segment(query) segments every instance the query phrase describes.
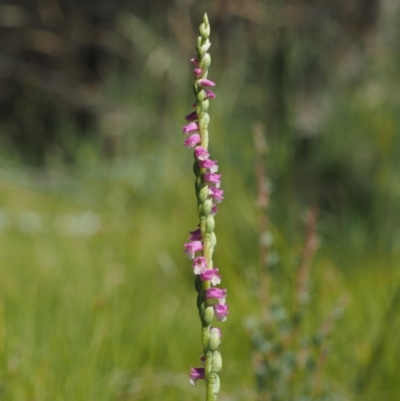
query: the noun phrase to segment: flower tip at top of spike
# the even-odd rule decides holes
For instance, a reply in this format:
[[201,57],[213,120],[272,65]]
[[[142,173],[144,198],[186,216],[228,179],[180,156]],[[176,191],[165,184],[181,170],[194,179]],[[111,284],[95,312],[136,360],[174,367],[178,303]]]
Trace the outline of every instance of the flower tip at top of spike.
[[200,25],[199,30],[200,35],[204,38],[208,38],[210,34],[210,27],[208,17],[206,13],[205,13],[203,17],[203,23]]

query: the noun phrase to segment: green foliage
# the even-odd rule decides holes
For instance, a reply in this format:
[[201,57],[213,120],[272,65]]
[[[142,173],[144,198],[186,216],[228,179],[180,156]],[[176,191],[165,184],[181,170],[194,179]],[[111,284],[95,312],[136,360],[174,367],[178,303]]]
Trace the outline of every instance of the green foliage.
[[[247,327],[250,333],[254,350],[253,363],[259,400],[280,401],[290,399],[298,401],[302,400],[319,401],[331,399],[346,399],[346,397],[337,395],[337,391],[327,379],[324,369],[330,353],[328,338],[332,329],[338,319],[342,315],[342,311],[339,307],[318,326],[311,329],[306,324],[305,320],[308,310],[305,302],[300,309],[296,309],[285,307],[286,302],[276,296],[272,301],[266,313],[265,319],[259,319],[253,318],[247,321]],[[292,285],[292,291],[297,289]]]

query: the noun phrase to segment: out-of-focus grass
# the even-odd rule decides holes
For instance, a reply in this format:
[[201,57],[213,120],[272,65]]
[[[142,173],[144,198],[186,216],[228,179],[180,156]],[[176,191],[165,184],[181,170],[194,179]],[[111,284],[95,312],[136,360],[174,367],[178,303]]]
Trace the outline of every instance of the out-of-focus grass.
[[[200,352],[199,329],[190,263],[183,257],[182,248],[188,230],[195,228],[196,220],[192,178],[182,166],[191,163],[190,156],[177,157],[173,153],[161,155],[149,152],[131,163],[121,161],[97,168],[97,173],[33,174],[23,170],[11,170],[1,176],[0,287],[1,316],[0,371],[2,390],[1,400],[36,400],[90,400],[203,399],[203,389],[189,387],[187,374],[189,367],[199,365]],[[340,254],[333,254],[335,238],[324,241],[313,270],[313,298],[308,320],[310,327],[317,325],[344,292],[350,297],[349,308],[334,332],[328,374],[338,390],[354,399],[381,399],[397,401],[399,392],[397,380],[398,322],[390,320],[381,360],[373,371],[367,393],[357,395],[354,389],[359,369],[368,364],[375,338],[382,328],[380,324],[395,287],[400,282],[395,259],[351,254],[351,248],[343,248]],[[216,263],[223,273],[224,285],[228,286],[231,315],[223,327],[223,345],[222,400],[254,399],[250,344],[243,323],[246,317],[259,313],[253,279],[257,273],[256,211],[253,196],[236,167],[231,165],[225,172],[226,199],[218,215]],[[279,235],[280,227],[275,227],[277,243],[288,262],[302,245],[299,236],[290,245]],[[289,267],[277,279],[284,295],[293,275]]]

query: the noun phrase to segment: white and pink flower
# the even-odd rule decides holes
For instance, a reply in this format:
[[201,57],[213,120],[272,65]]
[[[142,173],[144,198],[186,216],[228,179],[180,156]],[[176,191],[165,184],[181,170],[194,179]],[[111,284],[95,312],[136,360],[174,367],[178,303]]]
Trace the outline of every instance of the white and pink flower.
[[195,253],[203,251],[203,245],[201,241],[193,241],[184,244],[185,250],[184,252],[189,259],[193,259],[195,257]]

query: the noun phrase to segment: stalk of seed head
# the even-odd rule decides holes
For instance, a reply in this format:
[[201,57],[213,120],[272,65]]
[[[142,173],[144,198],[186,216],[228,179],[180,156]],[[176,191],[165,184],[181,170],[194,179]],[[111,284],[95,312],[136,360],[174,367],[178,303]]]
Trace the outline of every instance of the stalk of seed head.
[[228,313],[228,308],[225,302],[226,298],[226,290],[214,287],[222,281],[218,269],[213,266],[213,254],[216,243],[216,236],[214,232],[215,224],[216,205],[223,200],[223,190],[220,189],[221,175],[216,173],[219,169],[216,161],[210,159],[208,126],[210,119],[208,112],[209,106],[209,99],[215,98],[215,94],[209,88],[215,86],[214,82],[208,79],[208,72],[211,62],[211,58],[208,52],[211,45],[209,40],[210,26],[206,13],[199,28],[199,36],[196,44],[197,58],[190,61],[195,65],[193,90],[195,96],[194,111],[186,116],[187,125],[183,126],[183,133],[188,135],[183,145],[194,150],[194,158],[195,188],[199,221],[198,228],[190,233],[188,241],[185,245],[185,252],[188,257],[193,260],[193,271],[195,275],[195,287],[198,294],[197,299],[197,305],[201,323],[201,331],[203,354],[202,361],[205,367],[193,368],[190,375],[190,381],[193,385],[200,379],[204,379],[206,383],[206,401],[216,401],[220,386],[219,373],[222,367],[222,359],[218,350],[221,337],[221,329],[211,326],[215,316],[220,322],[226,320]]
[[307,302],[310,271],[311,265],[318,246],[318,240],[316,228],[318,212],[318,208],[314,207],[308,211],[306,219],[306,237],[301,264],[298,269],[297,274],[297,281],[296,298],[299,309],[303,308],[305,303]]

